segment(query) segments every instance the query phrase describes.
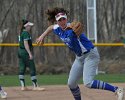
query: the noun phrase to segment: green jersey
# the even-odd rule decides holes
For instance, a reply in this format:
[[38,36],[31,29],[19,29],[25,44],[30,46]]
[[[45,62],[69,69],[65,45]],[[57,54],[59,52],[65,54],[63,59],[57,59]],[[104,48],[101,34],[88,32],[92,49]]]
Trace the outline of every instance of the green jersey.
[[32,39],[30,33],[26,32],[28,31],[24,31],[20,34],[19,39],[19,45],[20,49],[25,49],[24,42],[24,41],[28,41],[28,44],[31,51],[32,51],[33,48],[32,43]]

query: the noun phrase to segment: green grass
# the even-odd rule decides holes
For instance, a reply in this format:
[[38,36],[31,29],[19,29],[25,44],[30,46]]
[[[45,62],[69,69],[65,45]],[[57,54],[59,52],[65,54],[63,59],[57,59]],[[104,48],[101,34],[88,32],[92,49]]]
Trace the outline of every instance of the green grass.
[[[38,75],[37,77],[39,85],[55,85],[59,84],[57,85],[67,84],[68,75],[67,74],[64,74],[60,75]],[[125,74],[106,74],[100,75],[102,74],[98,75],[97,75],[95,79],[101,80],[106,82],[113,83],[121,83],[125,82]],[[7,75],[3,76],[0,76],[0,85],[5,86],[3,87],[15,86],[19,86],[20,84],[18,79],[18,75]],[[26,85],[31,86],[32,84],[30,78],[30,76],[28,75],[25,76],[26,84]],[[82,78],[79,83],[82,84]]]
[[[68,75],[64,74],[62,75],[38,75],[37,77],[39,85],[54,85],[58,84],[59,85],[63,84],[67,84]],[[0,85],[8,87],[11,86],[19,86],[20,85],[18,77],[18,75],[7,75],[5,76],[0,76]],[[30,76],[28,75],[25,76],[26,85],[31,86],[32,84],[30,78]]]
[[124,83],[125,81],[125,74],[99,74],[101,75],[97,75],[96,78],[96,79],[106,81],[104,82],[115,83]]

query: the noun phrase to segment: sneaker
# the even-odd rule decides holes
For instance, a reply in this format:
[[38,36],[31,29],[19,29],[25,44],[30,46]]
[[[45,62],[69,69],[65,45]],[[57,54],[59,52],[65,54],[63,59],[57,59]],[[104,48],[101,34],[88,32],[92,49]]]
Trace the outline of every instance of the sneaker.
[[123,100],[124,98],[124,89],[122,88],[118,88],[116,91],[116,92],[118,99],[119,100]]
[[39,87],[35,87],[31,90],[38,91],[44,91],[46,89],[44,88]]
[[1,90],[0,93],[1,98],[3,99],[7,98],[7,93],[5,91]]

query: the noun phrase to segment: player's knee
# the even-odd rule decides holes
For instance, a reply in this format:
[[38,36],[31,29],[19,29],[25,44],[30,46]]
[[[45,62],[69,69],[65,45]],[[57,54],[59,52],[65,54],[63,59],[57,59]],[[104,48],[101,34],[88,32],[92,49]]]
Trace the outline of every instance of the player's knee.
[[20,70],[19,73],[19,75],[24,75],[25,71],[24,70]]
[[67,84],[70,89],[71,87],[71,89],[76,87],[78,85],[72,82],[68,82]]
[[33,71],[29,74],[32,76],[36,76],[36,72],[34,71]]

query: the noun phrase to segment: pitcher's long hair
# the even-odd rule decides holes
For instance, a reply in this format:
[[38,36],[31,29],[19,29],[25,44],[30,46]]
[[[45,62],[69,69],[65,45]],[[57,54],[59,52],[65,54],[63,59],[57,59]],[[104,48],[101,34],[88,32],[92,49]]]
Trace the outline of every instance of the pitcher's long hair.
[[68,15],[69,11],[68,11],[63,8],[56,7],[52,9],[48,9],[45,13],[47,14],[47,18],[50,23],[53,24],[55,23],[53,22],[56,22],[55,16],[59,13],[66,13],[64,14]]

